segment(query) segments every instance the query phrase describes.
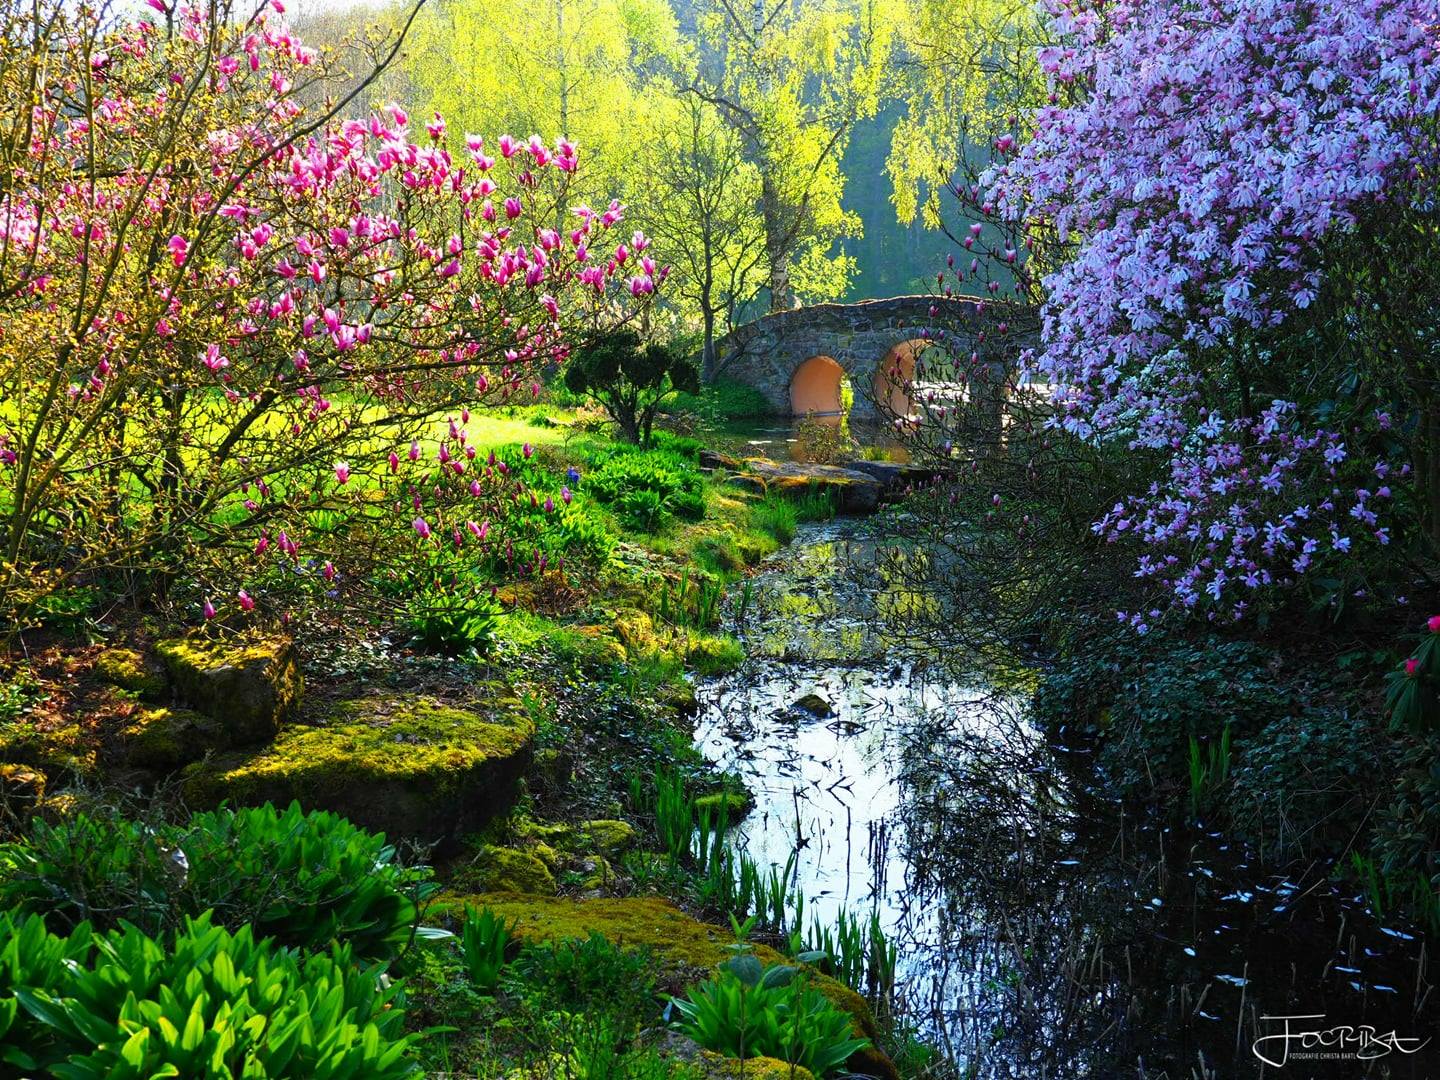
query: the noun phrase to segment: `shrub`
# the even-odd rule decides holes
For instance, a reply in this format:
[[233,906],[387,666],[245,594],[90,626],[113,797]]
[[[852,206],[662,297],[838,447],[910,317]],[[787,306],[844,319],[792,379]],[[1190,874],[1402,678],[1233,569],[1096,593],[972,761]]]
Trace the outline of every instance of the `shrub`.
[[[48,962],[26,973],[35,981],[6,988],[3,1013],[15,1015],[16,1004],[32,1017],[33,1057],[59,1080],[137,1080],[157,1076],[338,1078],[360,1076],[382,1080],[414,1075],[419,1067],[406,1054],[419,1035],[403,1033],[404,1001],[400,984],[382,985],[382,968],[357,966],[349,946],[335,945],[329,954],[304,957],[256,938],[248,926],[234,933],[212,923],[209,913],[186,921],[170,941],[160,942],[131,925],[94,938],[83,925],[67,939],[39,939],[33,919],[18,926],[7,917],[0,918],[0,955],[8,955],[13,944],[43,953]],[[57,954],[67,956],[69,963],[48,964]]]
[[0,904],[42,914],[71,928],[87,920],[105,928],[127,921],[154,935],[212,908],[216,922],[233,928],[252,923],[260,934],[273,936],[283,945],[316,950],[340,939],[365,959],[390,959],[405,946],[418,919],[417,903],[434,892],[426,870],[401,866],[383,836],[363,831],[337,815],[320,811],[304,812],[293,802],[284,812],[270,805],[236,810],[225,808],[193,816],[187,826],[141,824],[115,814],[96,816],[80,813],[54,825],[36,820],[28,839],[2,849],[14,868],[0,883]]
[[819,991],[807,986],[801,968],[787,965],[764,966],[752,955],[743,952],[725,963],[717,976],[690,989],[688,998],[673,1002],[683,1018],[677,1026],[702,1046],[738,1058],[768,1056],[808,1069],[818,1078],[835,1073],[852,1054],[870,1044],[867,1039],[852,1037],[852,1019]]
[[607,412],[627,441],[647,447],[651,445],[654,417],[665,401],[677,391],[697,392],[699,388],[699,374],[694,364],[677,350],[658,344],[644,344],[634,331],[622,327],[576,348],[565,373],[565,385],[572,393],[589,395]]

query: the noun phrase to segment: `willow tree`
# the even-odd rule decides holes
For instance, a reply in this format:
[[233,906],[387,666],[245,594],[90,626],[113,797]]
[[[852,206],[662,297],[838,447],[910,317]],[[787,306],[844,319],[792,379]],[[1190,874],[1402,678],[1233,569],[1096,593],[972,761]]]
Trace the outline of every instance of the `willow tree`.
[[466,132],[498,129],[540,134],[547,140],[562,136],[585,149],[589,188],[577,194],[595,199],[612,196],[628,201],[627,176],[633,171],[634,133],[647,127],[647,87],[666,56],[679,48],[674,15],[666,0],[497,0],[483,5],[464,0],[444,0],[430,5],[417,21],[405,69],[427,111],[445,115],[453,138],[462,145]]
[[875,115],[882,99],[895,28],[889,6],[876,0],[757,0],[747,11],[726,0],[714,0],[700,7],[696,19],[699,50],[686,90],[715,107],[742,138],[746,157],[760,172],[760,201],[771,308],[778,311],[792,305],[797,294],[814,298],[842,293],[854,265],[847,255],[830,256],[836,239],[859,233],[860,220],[841,206],[845,180],[840,163],[855,121]]
[[1032,0],[907,0],[901,20],[900,53],[895,91],[905,104],[905,113],[893,129],[887,168],[893,187],[892,199],[900,222],[910,225],[918,216],[928,228],[945,228],[947,207],[942,197],[952,184],[974,181],[977,170],[989,162],[989,149],[1007,134],[1016,137],[1018,125],[1030,122],[1036,110],[1044,104],[1048,88],[1037,57],[1045,33],[1039,8]]

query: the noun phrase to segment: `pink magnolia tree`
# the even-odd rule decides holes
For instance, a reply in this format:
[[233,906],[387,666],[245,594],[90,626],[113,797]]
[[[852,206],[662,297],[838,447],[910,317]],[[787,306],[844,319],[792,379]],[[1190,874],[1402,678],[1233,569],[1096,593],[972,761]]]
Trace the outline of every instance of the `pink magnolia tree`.
[[[0,62],[0,575],[0,620],[13,627],[49,595],[71,583],[109,579],[122,588],[186,586],[209,612],[256,605],[257,583],[304,576],[327,588],[358,555],[361,542],[498,546],[507,507],[531,501],[507,470],[476,456],[464,433],[467,404],[532,395],[538,366],[564,360],[567,326],[586,326],[618,299],[645,301],[659,274],[608,237],[623,209],[572,207],[566,195],[580,158],[568,141],[448,138],[440,116],[413,122],[399,106],[361,111],[366,86],[291,36],[279,0],[253,11],[152,0],[149,20],[114,23],[84,5],[11,5],[4,14]],[[377,73],[399,48],[397,39],[378,45],[368,59]]]
[[1432,538],[1440,528],[1440,195],[1440,14],[1430,0],[1047,0],[1053,42],[1041,54],[1053,91],[1050,103],[996,143],[998,163],[966,196],[1020,235],[1006,243],[1008,260],[1025,266],[1028,247],[1046,251],[1034,276],[1043,305],[1040,341],[1023,368],[1027,379],[1054,389],[1048,422],[1056,437],[1131,453],[1133,474],[1149,481],[1121,496],[1093,527],[1099,538],[1137,551],[1136,576],[1152,587],[1152,600],[1121,615],[1142,629],[1172,607],[1236,617],[1275,587],[1324,576],[1364,590],[1364,552],[1387,552],[1406,522],[1418,520]]

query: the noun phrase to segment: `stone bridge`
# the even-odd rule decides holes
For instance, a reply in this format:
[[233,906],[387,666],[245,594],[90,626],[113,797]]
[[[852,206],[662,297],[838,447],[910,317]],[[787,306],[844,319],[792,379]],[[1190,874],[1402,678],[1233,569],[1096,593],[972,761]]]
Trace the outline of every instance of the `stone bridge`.
[[995,349],[978,349],[986,334],[1007,321],[1017,333],[1007,336],[1007,353],[1017,354],[1023,336],[1033,333],[1034,313],[1004,302],[987,301],[983,309],[972,299],[947,299],[918,295],[845,304],[827,303],[772,313],[738,327],[717,342],[716,361],[706,380],[722,377],[752,386],[762,392],[778,415],[835,415],[843,412],[841,384],[847,377],[854,397],[849,416],[867,422],[913,411],[907,390],[919,353],[933,343],[925,335],[945,330],[953,353],[993,355]]

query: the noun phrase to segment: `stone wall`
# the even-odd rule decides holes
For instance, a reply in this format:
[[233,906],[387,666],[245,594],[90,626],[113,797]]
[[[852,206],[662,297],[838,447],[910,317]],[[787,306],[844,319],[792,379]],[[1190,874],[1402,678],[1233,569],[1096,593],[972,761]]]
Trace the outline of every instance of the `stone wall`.
[[945,300],[927,296],[907,296],[849,304],[822,304],[775,313],[739,327],[718,342],[715,368],[705,373],[707,381],[721,376],[750,385],[763,393],[778,415],[790,415],[790,384],[795,369],[816,355],[832,357],[847,373],[856,397],[850,416],[861,421],[881,418],[872,393],[877,370],[893,347],[943,328],[950,335],[954,351],[973,350],[979,334],[1007,321],[1016,329],[1016,355],[1023,339],[1032,333],[1033,313],[1010,304],[988,300],[982,312],[974,300]]

